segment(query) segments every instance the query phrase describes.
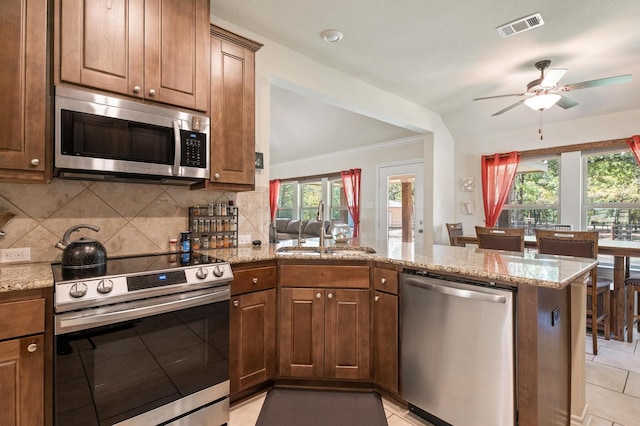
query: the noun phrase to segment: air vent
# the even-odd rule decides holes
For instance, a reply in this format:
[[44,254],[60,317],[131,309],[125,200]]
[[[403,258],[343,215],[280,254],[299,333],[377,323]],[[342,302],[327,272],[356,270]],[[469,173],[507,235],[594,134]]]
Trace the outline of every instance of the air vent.
[[504,38],[507,38],[519,33],[544,25],[544,22],[540,13],[535,13],[535,14],[524,17],[496,28],[497,32]]

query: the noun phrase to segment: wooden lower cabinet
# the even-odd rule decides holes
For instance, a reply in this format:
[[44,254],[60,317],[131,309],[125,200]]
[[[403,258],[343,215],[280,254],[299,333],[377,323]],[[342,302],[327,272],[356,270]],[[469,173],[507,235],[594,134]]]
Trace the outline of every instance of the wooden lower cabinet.
[[[47,405],[50,399],[44,392],[49,380],[51,358],[50,351],[51,345],[45,341],[47,300],[37,292],[26,291],[26,296],[18,292],[2,294],[2,300],[8,300],[0,305],[0,368],[0,425],[41,425],[48,424],[48,414],[50,410]],[[29,298],[31,293],[35,294],[33,299]]]
[[230,324],[230,349],[235,356],[230,357],[230,370],[231,394],[236,393],[273,378],[275,374],[276,297],[275,288],[232,297],[231,301]]
[[230,314],[230,390],[232,398],[241,392],[275,378],[276,362],[276,266],[268,263],[249,267],[245,265],[233,267],[234,279],[231,285]]
[[44,364],[45,360],[44,339],[44,334],[0,342],[0,425],[44,425]]
[[370,376],[370,312],[369,291],[364,289],[318,288],[281,288],[279,353],[280,361],[279,375],[283,377],[349,379],[368,380]]
[[379,291],[375,291],[373,305],[373,361],[374,383],[379,386],[397,394],[399,389],[399,351],[398,296]]

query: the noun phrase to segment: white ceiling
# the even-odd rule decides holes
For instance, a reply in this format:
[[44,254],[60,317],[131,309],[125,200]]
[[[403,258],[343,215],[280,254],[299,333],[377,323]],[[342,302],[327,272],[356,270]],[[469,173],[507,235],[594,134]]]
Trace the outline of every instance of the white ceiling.
[[[541,0],[537,1],[401,0],[392,1],[370,0],[211,0],[213,15],[256,33],[360,79],[439,113],[456,140],[475,134],[488,134],[538,125],[538,113],[522,105],[494,118],[492,114],[522,99],[514,97],[472,102],[472,98],[525,92],[527,83],[540,76],[533,63],[550,58],[552,67],[568,68],[561,85],[623,74],[634,74],[631,83],[573,91],[564,94],[579,103],[575,107],[565,110],[555,106],[544,112],[545,124],[632,109],[640,108],[640,0]],[[349,113],[343,118],[332,108],[283,89],[275,89],[272,94],[271,153],[272,163],[314,155],[314,149],[344,149],[346,140],[337,136],[349,132],[353,144],[378,143],[381,138],[394,139],[409,134],[389,125],[381,125]],[[539,11],[546,25],[503,39],[495,30],[497,26]],[[334,44],[324,42],[319,34],[327,28],[336,28],[344,33],[344,40]]]

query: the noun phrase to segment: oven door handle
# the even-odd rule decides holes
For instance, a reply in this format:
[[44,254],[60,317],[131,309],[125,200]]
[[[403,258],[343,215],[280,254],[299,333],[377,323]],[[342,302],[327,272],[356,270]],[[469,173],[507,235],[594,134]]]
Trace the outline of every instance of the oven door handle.
[[174,140],[174,162],[172,172],[173,176],[181,176],[180,169],[181,158],[182,148],[180,130],[180,120],[173,120]]
[[152,304],[149,299],[140,301],[126,303],[127,309],[122,309],[117,305],[95,311],[84,311],[63,313],[55,316],[55,335],[63,334],[116,323],[180,310],[230,299],[230,290],[228,286],[223,290],[216,289],[216,291],[185,298],[184,294],[159,297]]

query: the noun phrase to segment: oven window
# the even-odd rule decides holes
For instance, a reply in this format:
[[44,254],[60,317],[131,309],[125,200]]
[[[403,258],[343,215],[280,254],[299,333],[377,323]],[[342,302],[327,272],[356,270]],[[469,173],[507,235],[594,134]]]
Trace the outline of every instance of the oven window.
[[173,164],[175,151],[174,146],[174,137],[172,128],[133,122],[125,120],[90,114],[61,110],[61,128],[62,154],[67,155],[116,160],[132,161],[156,164]]
[[229,322],[229,300],[150,317],[68,334],[56,336],[55,375],[55,387],[56,425],[111,425],[228,380]]

